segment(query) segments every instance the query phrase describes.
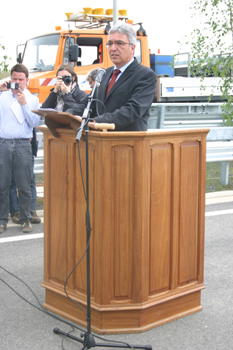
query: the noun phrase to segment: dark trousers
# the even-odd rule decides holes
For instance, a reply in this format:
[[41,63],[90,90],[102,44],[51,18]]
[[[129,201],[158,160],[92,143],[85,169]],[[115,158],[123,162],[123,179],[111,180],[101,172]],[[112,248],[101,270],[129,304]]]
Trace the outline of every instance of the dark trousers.
[[[12,172],[12,178],[10,187],[9,191],[10,209],[10,215],[11,217],[15,215],[13,214],[18,211],[19,211],[19,204],[18,200],[17,189],[14,174],[14,172]],[[31,210],[35,211],[36,209],[37,194],[35,178],[34,167],[34,156],[32,156],[31,169],[31,192],[32,196],[31,203]]]
[[30,218],[31,198],[31,172],[32,152],[31,145],[29,139],[0,139],[0,224],[6,225],[8,221],[9,205],[9,190],[11,182],[12,175],[12,171],[14,171],[15,180],[17,188],[18,188],[19,200],[20,220],[24,220]]

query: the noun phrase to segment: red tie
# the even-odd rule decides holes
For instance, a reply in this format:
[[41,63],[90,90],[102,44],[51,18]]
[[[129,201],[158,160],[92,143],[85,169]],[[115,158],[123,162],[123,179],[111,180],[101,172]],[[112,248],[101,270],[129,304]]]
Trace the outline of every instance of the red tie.
[[114,84],[118,75],[121,71],[117,69],[115,70],[114,71],[112,77],[109,83],[107,88],[106,95],[107,96],[110,90]]

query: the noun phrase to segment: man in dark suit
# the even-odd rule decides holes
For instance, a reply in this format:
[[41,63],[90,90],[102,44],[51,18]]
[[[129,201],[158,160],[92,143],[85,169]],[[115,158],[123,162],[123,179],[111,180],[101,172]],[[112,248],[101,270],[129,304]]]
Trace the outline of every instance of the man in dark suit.
[[[135,31],[131,25],[124,23],[119,23],[112,27],[109,33],[108,41],[107,45],[110,59],[115,66],[108,68],[101,82],[100,87],[96,89],[94,98],[102,102],[95,101],[94,106],[92,105],[91,117],[94,118],[94,122],[88,124],[91,125],[96,122],[101,123],[114,123],[116,131],[146,131],[150,107],[155,95],[156,85],[156,75],[150,68],[140,65],[134,56],[134,52],[136,47],[136,35]],[[117,78],[114,84],[109,91],[108,85],[111,84],[111,80]]]

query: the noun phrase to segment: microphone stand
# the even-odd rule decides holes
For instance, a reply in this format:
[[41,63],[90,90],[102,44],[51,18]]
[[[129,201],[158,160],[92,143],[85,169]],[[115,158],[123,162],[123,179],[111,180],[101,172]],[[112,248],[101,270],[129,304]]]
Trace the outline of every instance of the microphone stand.
[[88,98],[87,106],[83,112],[82,121],[81,125],[77,132],[76,141],[78,142],[81,138],[84,127],[85,127],[86,143],[86,216],[85,220],[86,230],[86,242],[88,246],[87,249],[87,294],[87,331],[80,334],[80,338],[76,337],[57,328],[53,330],[55,334],[61,334],[65,336],[83,344],[83,348],[80,350],[86,350],[95,347],[122,348],[141,349],[152,350],[152,345],[147,345],[143,346],[131,345],[121,342],[118,341],[117,344],[112,341],[112,344],[100,343],[96,343],[94,338],[91,332],[91,309],[90,274],[90,234],[92,229],[91,226],[90,221],[89,198],[89,142],[88,135],[89,129],[88,122],[91,109],[90,109],[93,98],[96,88],[100,86],[100,82],[97,78],[91,93]]

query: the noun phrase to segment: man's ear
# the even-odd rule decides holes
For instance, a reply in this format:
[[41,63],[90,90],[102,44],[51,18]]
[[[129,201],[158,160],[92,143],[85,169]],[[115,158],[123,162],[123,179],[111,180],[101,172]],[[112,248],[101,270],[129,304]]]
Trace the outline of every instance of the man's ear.
[[131,47],[133,51],[134,52],[135,52],[136,46],[137,45],[132,44]]

